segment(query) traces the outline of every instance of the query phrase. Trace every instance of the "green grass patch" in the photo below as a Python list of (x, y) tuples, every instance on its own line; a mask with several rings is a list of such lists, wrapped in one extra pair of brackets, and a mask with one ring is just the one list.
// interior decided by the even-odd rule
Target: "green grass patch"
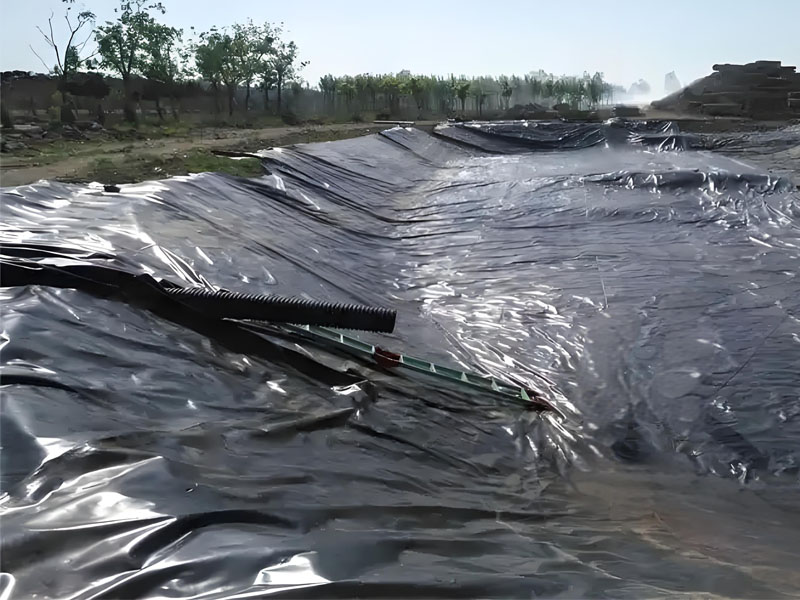
[(183, 155), (183, 163), (188, 173), (215, 172), (244, 177), (253, 177), (263, 175), (264, 171), (260, 160), (253, 158), (233, 158), (215, 155), (206, 150), (197, 149)]
[(86, 172), (79, 175), (62, 178), (62, 180), (77, 182), (97, 181), (104, 184), (120, 184), (167, 178), (172, 176), (206, 172), (222, 173), (242, 177), (257, 177), (263, 175), (264, 171), (260, 161), (254, 158), (232, 158), (215, 155), (204, 149), (195, 149), (188, 152), (165, 157), (129, 156), (116, 160), (101, 158), (94, 161)]
[(192, 130), (196, 128), (196, 124), (189, 121), (178, 121), (168, 118), (163, 121), (143, 120), (136, 124), (124, 122), (119, 123), (108, 129), (109, 133), (118, 139), (153, 139), (177, 137), (189, 135)]
[(169, 116), (162, 121), (149, 118), (143, 118), (136, 124), (121, 122), (109, 127), (108, 131), (115, 137), (119, 139), (154, 139), (187, 136), (204, 129), (257, 129), (287, 126), (280, 117), (275, 115), (266, 115), (253, 112), (246, 114), (237, 114), (231, 117), (227, 115), (221, 115), (197, 119), (188, 114), (181, 121), (176, 121)]

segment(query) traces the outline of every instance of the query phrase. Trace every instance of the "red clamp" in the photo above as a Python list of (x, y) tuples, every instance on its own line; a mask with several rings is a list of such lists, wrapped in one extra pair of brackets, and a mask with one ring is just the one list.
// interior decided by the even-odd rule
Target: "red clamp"
[(401, 355), (378, 348), (375, 348), (374, 356), (375, 360), (381, 367), (388, 368), (393, 368), (399, 366), (400, 364)]

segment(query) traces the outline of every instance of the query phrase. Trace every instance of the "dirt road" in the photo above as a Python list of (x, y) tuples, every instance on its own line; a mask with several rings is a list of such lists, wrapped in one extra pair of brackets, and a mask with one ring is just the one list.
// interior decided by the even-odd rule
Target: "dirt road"
[[(45, 159), (38, 156), (17, 156), (5, 153), (0, 160), (0, 187), (24, 185), (40, 180), (80, 180), (92, 172), (98, 161), (110, 162), (125, 174), (126, 166), (143, 160), (154, 161), (172, 159), (194, 149), (250, 151), (299, 143), (335, 140), (373, 133), (390, 127), (386, 125), (348, 123), (350, 124), (289, 126), (254, 129), (220, 128), (200, 128), (183, 135), (146, 140), (125, 141), (107, 140), (93, 140), (85, 142), (70, 142), (70, 153), (60, 156), (49, 156)], [(130, 172), (131, 181), (141, 178), (141, 173)]]
[[(60, 146), (47, 140), (32, 142), (27, 153), (3, 153), (0, 157), (0, 187), (11, 187), (42, 180), (87, 181), (95, 180), (104, 183), (119, 183), (134, 182), (202, 171), (222, 171), (245, 176), (258, 175), (261, 171), (257, 161), (253, 161), (249, 172), (230, 171), (230, 161), (212, 161), (211, 150), (251, 152), (275, 146), (284, 146), (299, 143), (330, 141), (360, 136), (388, 129), (391, 125), (368, 123), (347, 123), (340, 124), (289, 126), (258, 128), (210, 127), (192, 129), (185, 133), (151, 139), (120, 140), (104, 137), (82, 141), (60, 140)], [(685, 132), (721, 134), (777, 129), (786, 123), (765, 123), (735, 119), (706, 119), (661, 113), (647, 116), (676, 120)], [(775, 153), (748, 153), (749, 160), (775, 173), (800, 180), (800, 146)], [(431, 131), (436, 121), (416, 122), (415, 127)]]

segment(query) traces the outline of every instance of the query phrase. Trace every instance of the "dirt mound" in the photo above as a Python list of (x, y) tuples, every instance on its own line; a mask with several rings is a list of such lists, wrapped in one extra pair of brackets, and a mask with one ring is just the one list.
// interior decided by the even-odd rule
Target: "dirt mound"
[(780, 61), (758, 61), (744, 65), (718, 64), (713, 66), (714, 73), (696, 81), (685, 88), (651, 104), (654, 108), (716, 116), (735, 116), (761, 119), (790, 118), (800, 116), (800, 76), (794, 66), (783, 66)]
[(621, 104), (614, 107), (613, 111), (614, 117), (638, 117), (644, 114), (638, 106), (623, 105)]
[(553, 111), (542, 105), (535, 103), (530, 103), (525, 105), (516, 105), (508, 109), (503, 113), (502, 117), (507, 120), (524, 120), (547, 119), (557, 118), (557, 112)]

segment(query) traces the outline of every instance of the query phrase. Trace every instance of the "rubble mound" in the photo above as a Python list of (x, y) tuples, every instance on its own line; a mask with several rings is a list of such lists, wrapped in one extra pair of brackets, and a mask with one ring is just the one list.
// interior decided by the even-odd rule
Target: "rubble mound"
[(557, 112), (552, 111), (545, 106), (535, 103), (529, 103), (525, 105), (518, 104), (506, 110), (503, 115), (503, 118), (509, 120), (526, 120), (549, 119), (557, 117)]
[(613, 110), (613, 115), (616, 117), (620, 117), (624, 118), (629, 117), (638, 117), (643, 115), (642, 110), (638, 106), (626, 105), (621, 104), (615, 106)]
[(783, 66), (780, 61), (763, 60), (743, 65), (731, 64), (717, 64), (713, 66), (713, 73), (694, 82), (681, 90), (652, 103), (653, 108), (716, 116), (746, 117), (760, 119), (800, 117), (800, 76), (794, 66)]

